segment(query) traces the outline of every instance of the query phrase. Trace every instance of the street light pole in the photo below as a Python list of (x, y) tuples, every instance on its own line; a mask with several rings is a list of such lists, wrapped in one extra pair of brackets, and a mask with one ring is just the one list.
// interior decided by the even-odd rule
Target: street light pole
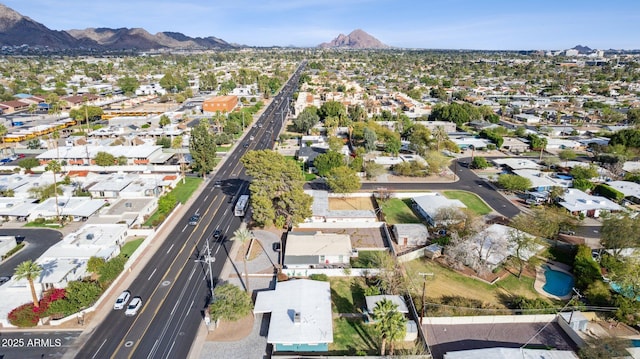
[(422, 298), (422, 304), (420, 320), (419, 319), (420, 326), (422, 326), (425, 309), (425, 302), (426, 282), (426, 277), (429, 276), (433, 277), (435, 273), (429, 272), (430, 273), (419, 272), (418, 275), (422, 276), (424, 279), (423, 283)]

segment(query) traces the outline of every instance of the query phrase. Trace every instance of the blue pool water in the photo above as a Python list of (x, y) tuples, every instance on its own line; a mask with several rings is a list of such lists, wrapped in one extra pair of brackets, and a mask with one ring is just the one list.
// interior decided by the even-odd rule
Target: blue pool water
[(633, 339), (631, 340), (632, 346), (633, 347), (640, 347), (640, 339)]
[(548, 293), (560, 297), (565, 296), (570, 293), (572, 289), (574, 284), (574, 280), (572, 276), (564, 272), (554, 270), (547, 266), (544, 266), (544, 273), (546, 280), (546, 284), (543, 286), (543, 290)]
[[(628, 288), (623, 289), (620, 285), (614, 282), (609, 282), (610, 286), (615, 292), (619, 293), (628, 298), (632, 298), (633, 296), (633, 291)], [(637, 296), (635, 300), (640, 301), (640, 296)]]
[(573, 179), (573, 177), (569, 175), (557, 174), (556, 177), (563, 180), (569, 180)]

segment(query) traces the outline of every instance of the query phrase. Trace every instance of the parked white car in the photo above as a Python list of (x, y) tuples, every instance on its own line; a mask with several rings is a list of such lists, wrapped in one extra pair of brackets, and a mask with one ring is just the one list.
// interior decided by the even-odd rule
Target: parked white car
[(115, 304), (114, 305), (114, 310), (119, 310), (123, 309), (126, 305), (130, 298), (130, 293), (128, 290), (124, 290), (119, 296), (116, 300)]

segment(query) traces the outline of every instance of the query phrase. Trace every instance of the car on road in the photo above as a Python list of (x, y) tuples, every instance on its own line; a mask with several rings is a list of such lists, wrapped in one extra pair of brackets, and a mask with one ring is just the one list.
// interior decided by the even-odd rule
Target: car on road
[(127, 307), (125, 311), (125, 316), (135, 316), (138, 312), (142, 306), (142, 301), (140, 296), (135, 296), (131, 301)]
[(4, 164), (9, 163), (13, 161), (11, 158), (2, 158), (4, 159), (0, 159), (0, 163)]
[(222, 185), (222, 181), (220, 180), (216, 180), (214, 183), (214, 187), (221, 187)]
[(193, 226), (197, 225), (198, 222), (200, 218), (200, 216), (199, 214), (195, 214), (190, 217), (188, 225), (193, 225)]
[(18, 154), (17, 157), (21, 159), (26, 157), (26, 155), (21, 153), (22, 154)]
[(243, 146), (244, 148), (248, 148), (249, 146), (248, 142), (247, 144), (246, 142)]
[(221, 238), (221, 234), (222, 235), (220, 230), (218, 229), (216, 229), (213, 234), (213, 238), (217, 240), (218, 240)]
[(576, 234), (574, 230), (568, 229), (563, 229), (558, 232), (561, 234), (574, 236)]
[(1, 285), (9, 281), (12, 278), (9, 276), (1, 276), (0, 279), (0, 285)]
[(127, 289), (119, 295), (114, 304), (114, 310), (119, 310), (124, 309), (130, 298), (130, 293)]
[(16, 240), (16, 244), (20, 244), (25, 240), (25, 236), (20, 234), (14, 236)]

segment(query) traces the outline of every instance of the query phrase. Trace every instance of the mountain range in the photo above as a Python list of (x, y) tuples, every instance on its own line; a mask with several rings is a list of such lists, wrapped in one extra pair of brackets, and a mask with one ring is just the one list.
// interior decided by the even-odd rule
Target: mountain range
[(20, 46), (25, 44), (30, 46), (45, 47), (58, 50), (75, 49), (122, 50), (179, 49), (227, 49), (238, 47), (223, 40), (212, 36), (203, 38), (199, 37), (193, 38), (177, 32), (162, 32), (151, 34), (142, 28), (121, 28), (117, 29), (101, 28), (90, 28), (82, 30), (74, 30), (62, 31), (52, 30), (28, 17), (22, 15), (10, 8), (0, 3), (0, 46)]

